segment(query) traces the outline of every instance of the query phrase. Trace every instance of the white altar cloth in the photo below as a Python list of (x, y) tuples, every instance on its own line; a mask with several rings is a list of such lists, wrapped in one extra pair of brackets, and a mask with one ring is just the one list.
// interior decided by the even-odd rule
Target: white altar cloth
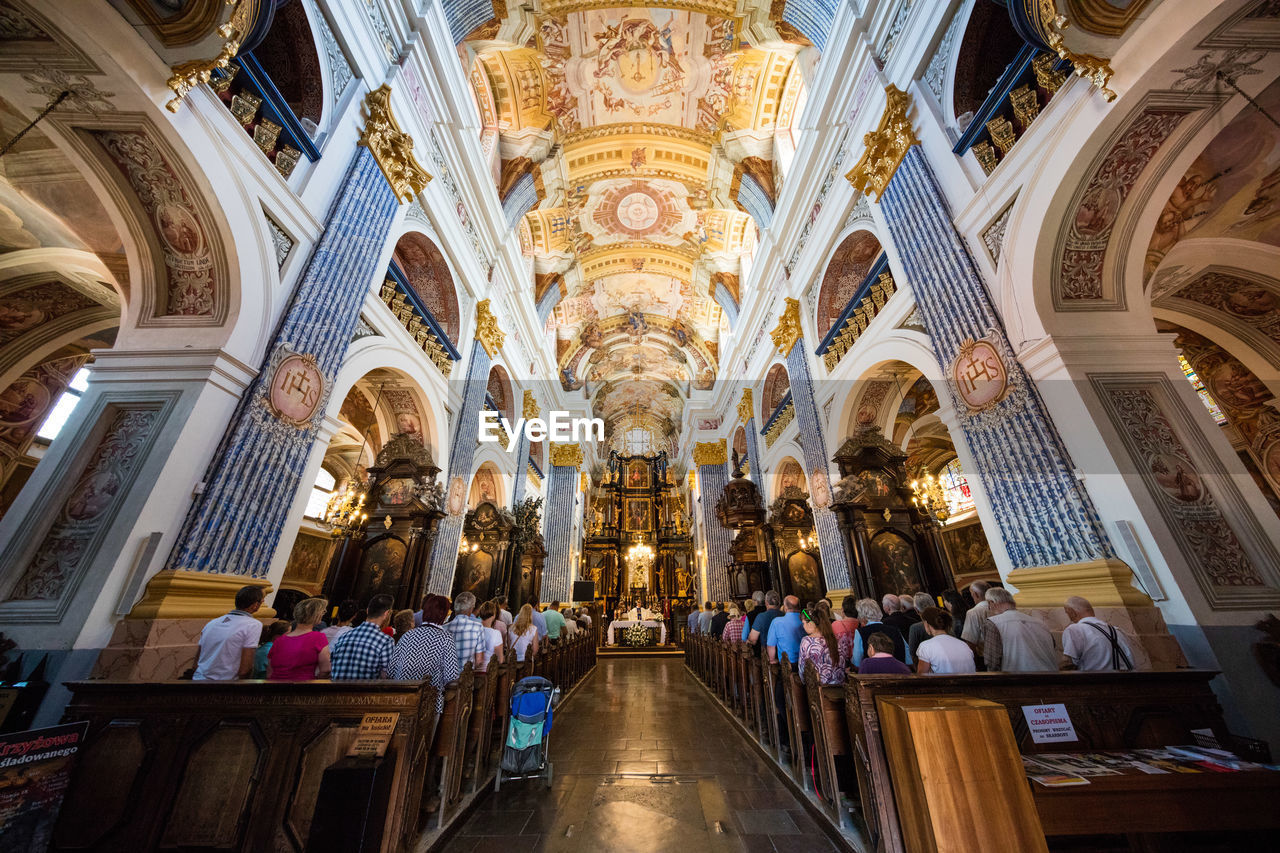
[(616, 620), (610, 623), (607, 632), (607, 645), (615, 645), (614, 635), (615, 629), (624, 630), (638, 624), (650, 628), (658, 628), (660, 633), (660, 644), (665, 645), (666, 639), (666, 634), (665, 623), (654, 620)]

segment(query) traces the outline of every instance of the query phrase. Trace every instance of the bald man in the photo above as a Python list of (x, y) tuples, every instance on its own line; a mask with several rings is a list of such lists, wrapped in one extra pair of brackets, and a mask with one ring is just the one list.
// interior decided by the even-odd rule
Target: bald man
[(784, 654), (793, 670), (797, 663), (800, 640), (805, 634), (799, 610), (800, 606), (798, 598), (792, 595), (785, 598), (783, 602), (783, 615), (773, 620), (769, 625), (766, 646), (770, 662), (779, 662)]

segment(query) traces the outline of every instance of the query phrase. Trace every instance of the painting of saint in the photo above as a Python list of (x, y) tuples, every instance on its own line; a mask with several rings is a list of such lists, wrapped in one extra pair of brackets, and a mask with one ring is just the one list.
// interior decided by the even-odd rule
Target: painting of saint
[(647, 466), (644, 462), (636, 461), (629, 464), (628, 471), (627, 487), (632, 488), (641, 488), (647, 485), (647, 477), (648, 473)]
[(994, 577), (998, 571), (991, 550), (980, 523), (973, 523), (957, 527), (950, 525), (941, 532), (945, 546), (949, 555), (952, 569), (956, 575), (964, 576), (976, 574), (983, 574)]
[(361, 560), (359, 572), (353, 597), (357, 601), (366, 602), (373, 596), (379, 594), (388, 594), (394, 596), (397, 592), (407, 552), (407, 545), (395, 537), (387, 536), (370, 543), (366, 548)]
[(1203, 493), (1200, 477), (1188, 461), (1169, 454), (1157, 454), (1151, 459), (1150, 470), (1158, 485), (1169, 495), (1179, 501), (1188, 503), (1198, 501)]
[(814, 601), (823, 596), (823, 590), (818, 575), (818, 564), (814, 557), (802, 551), (798, 551), (791, 554), (787, 559), (787, 567), (790, 583), (791, 593), (799, 598), (802, 603)]
[(920, 590), (920, 578), (914, 548), (910, 543), (894, 531), (884, 531), (875, 537), (870, 544), (870, 552), (873, 574), (877, 587), (878, 596), (888, 593), (913, 593)]
[(651, 530), (649, 506), (649, 501), (645, 499), (631, 499), (626, 502), (627, 530), (633, 532), (645, 532)]

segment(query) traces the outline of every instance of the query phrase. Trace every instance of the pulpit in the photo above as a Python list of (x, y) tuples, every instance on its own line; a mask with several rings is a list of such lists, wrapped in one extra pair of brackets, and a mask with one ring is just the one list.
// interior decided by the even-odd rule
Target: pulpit
[(934, 522), (912, 502), (913, 494), (905, 468), (906, 454), (886, 439), (878, 427), (870, 426), (861, 429), (843, 443), (834, 458), (841, 474), (832, 507), (851, 546), (854, 589), (859, 597), (879, 598), (886, 593), (910, 593), (920, 591), (936, 594), (954, 585)]
[(375, 594), (393, 595), (396, 608), (417, 607), (425, 590), (431, 548), (442, 512), (442, 490), (436, 480), (439, 471), (429, 451), (412, 435), (395, 433), (382, 449), (369, 473), (370, 477), (366, 507), (368, 522), (345, 547), (340, 548), (324, 585), (324, 594), (332, 602), (352, 599), (363, 605)]
[(728, 570), (731, 592), (736, 597), (748, 597), (753, 591), (775, 589), (780, 585), (776, 582), (776, 564), (770, 561), (771, 532), (765, 524), (766, 515), (762, 500), (755, 483), (745, 477), (741, 465), (736, 465), (733, 475), (716, 506), (716, 515), (722, 526), (735, 532), (729, 548), (730, 560)]

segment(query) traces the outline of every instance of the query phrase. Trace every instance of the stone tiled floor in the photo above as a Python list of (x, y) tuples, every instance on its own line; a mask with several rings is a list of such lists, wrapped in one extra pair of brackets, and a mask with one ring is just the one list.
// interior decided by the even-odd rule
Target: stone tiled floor
[(509, 782), (496, 794), (490, 793), (444, 849), (452, 851), (617, 851), (621, 853), (660, 851), (806, 851), (829, 851), (835, 849), (804, 808), (695, 683), (679, 658), (603, 660), (555, 720), (550, 749), (555, 778), (550, 791), (539, 781)]

